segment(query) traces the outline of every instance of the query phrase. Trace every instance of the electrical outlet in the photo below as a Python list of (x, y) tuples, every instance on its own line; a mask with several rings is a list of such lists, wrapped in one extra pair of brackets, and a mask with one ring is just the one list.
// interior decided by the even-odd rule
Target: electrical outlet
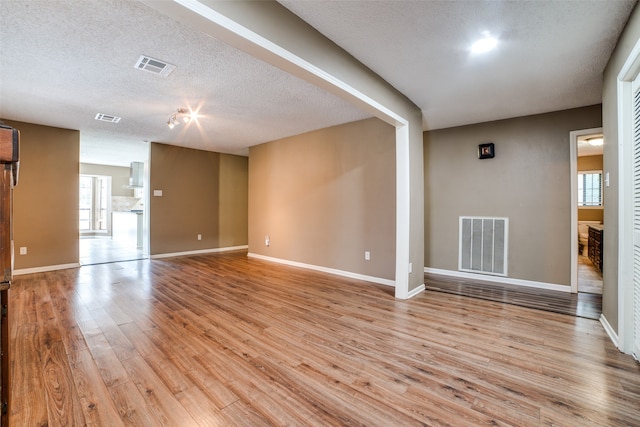
[(368, 260), (366, 261), (370, 260), (370, 253), (369, 251), (365, 251), (364, 258), (365, 256), (365, 260)]
[(27, 247), (20, 247), (19, 250), (19, 254), (22, 255), (27, 255)]
[(197, 240), (200, 240), (198, 241), (202, 240), (202, 235), (200, 234), (197, 235)]
[(270, 245), (270, 237), (267, 233), (267, 235), (265, 235), (265, 246), (269, 247)]

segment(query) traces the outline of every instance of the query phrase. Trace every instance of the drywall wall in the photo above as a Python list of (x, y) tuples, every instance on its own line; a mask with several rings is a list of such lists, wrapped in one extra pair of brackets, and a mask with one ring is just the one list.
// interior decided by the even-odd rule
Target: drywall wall
[(618, 122), (619, 118), (618, 103), (618, 75), (636, 43), (640, 38), (640, 11), (637, 6), (632, 13), (604, 71), (603, 98), (604, 172), (609, 173), (610, 185), (604, 193), (604, 201), (606, 208), (604, 215), (604, 226), (606, 231), (604, 235), (603, 284), (603, 315), (615, 332), (619, 333), (618, 305), (619, 301), (618, 292), (618, 272), (619, 261), (618, 257), (619, 223), (619, 192), (621, 187), (619, 180), (619, 147)]
[[(150, 255), (157, 255), (233, 247), (247, 244), (247, 211), (247, 158), (156, 143), (152, 143), (150, 162)], [(162, 197), (154, 196), (154, 190), (162, 190)], [(197, 240), (200, 233), (202, 240)]]
[[(378, 119), (369, 119), (250, 147), (249, 177), (249, 253), (391, 280), (395, 277), (395, 129)], [(265, 235), (270, 236), (270, 247), (265, 245)], [(370, 252), (371, 260), (365, 261), (365, 251)]]
[[(601, 106), (596, 106), (582, 108), (466, 126), (432, 131), (424, 133), (425, 155), (425, 266), (431, 268), (458, 271), (458, 229), (460, 216), (493, 216), (509, 218), (509, 233), (508, 276), (516, 279), (570, 286), (570, 156), (569, 131), (601, 126)], [(477, 155), (478, 144), (492, 141), (495, 145), (495, 158), (480, 160)]]
[(111, 195), (118, 197), (134, 197), (134, 190), (126, 187), (129, 184), (130, 168), (117, 166), (97, 165), (98, 164), (80, 163), (80, 174), (89, 175), (93, 175), (110, 176), (112, 179), (112, 188)]
[[(5, 120), (5, 123), (20, 130), (20, 164), (18, 185), (14, 191), (14, 230), (15, 270), (69, 265), (79, 263), (79, 210), (79, 140), (80, 136), (78, 131)], [(27, 255), (19, 255), (19, 247), (27, 247)]]
[(343, 98), (397, 128), (396, 137), (397, 186), (395, 207), (397, 219), (396, 230), (396, 298), (408, 298), (424, 288), (423, 264), (424, 260), (424, 243), (423, 239), (424, 213), (422, 118), (421, 112), (409, 99), (341, 48), (275, 1), (229, 2), (201, 0), (198, 10), (210, 8), (208, 19), (191, 12), (176, 2), (162, 2), (143, 0), (145, 4), (225, 42)]
[(247, 244), (248, 240), (248, 158), (240, 156), (221, 154), (219, 170), (219, 221), (218, 230), (220, 247), (230, 247)]

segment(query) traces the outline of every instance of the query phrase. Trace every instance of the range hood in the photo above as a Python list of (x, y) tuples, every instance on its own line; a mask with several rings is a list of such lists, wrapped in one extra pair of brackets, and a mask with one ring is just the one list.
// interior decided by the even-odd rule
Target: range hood
[(129, 183), (128, 188), (143, 188), (144, 176), (144, 162), (131, 162), (130, 168), (130, 172)]

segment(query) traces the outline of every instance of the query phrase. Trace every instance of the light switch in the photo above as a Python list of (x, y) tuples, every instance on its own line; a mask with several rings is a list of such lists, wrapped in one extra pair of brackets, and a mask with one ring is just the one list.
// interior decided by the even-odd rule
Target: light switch
[(162, 197), (163, 195), (163, 191), (161, 190), (154, 190), (153, 193), (154, 196), (157, 197)]
[(608, 187), (610, 186), (609, 173), (610, 172), (606, 172), (605, 175), (605, 186)]

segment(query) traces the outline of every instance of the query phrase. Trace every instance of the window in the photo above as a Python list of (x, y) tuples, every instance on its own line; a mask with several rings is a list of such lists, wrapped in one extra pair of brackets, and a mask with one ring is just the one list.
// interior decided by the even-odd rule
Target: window
[(80, 231), (89, 232), (108, 232), (108, 223), (110, 191), (110, 183), (111, 177), (105, 176), (80, 175), (80, 190), (79, 199), (80, 203), (79, 210), (79, 225)]
[(602, 181), (602, 171), (582, 171), (578, 173), (578, 207), (603, 207)]

